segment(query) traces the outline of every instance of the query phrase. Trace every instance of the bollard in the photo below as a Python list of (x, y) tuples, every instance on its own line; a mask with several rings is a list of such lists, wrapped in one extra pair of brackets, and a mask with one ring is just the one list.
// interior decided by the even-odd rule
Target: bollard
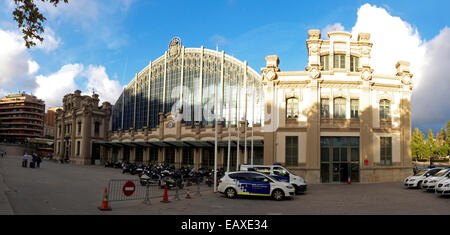
[(197, 191), (195, 195), (201, 196), (199, 195), (201, 195), (200, 192), (200, 180), (201, 179), (197, 178)]
[(146, 182), (146, 197), (144, 201), (145, 204), (147, 205), (151, 205), (150, 196), (150, 183), (148, 179)]
[(177, 185), (175, 189), (176, 190), (175, 193), (174, 200), (178, 200), (176, 201), (181, 200), (179, 197), (179, 186)]

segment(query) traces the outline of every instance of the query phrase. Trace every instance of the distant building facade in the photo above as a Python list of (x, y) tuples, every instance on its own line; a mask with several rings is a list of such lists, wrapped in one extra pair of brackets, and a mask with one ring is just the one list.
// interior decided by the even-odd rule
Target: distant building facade
[(29, 95), (24, 92), (20, 93), (8, 95), (0, 99), (0, 142), (19, 143), (26, 143), (28, 138), (43, 137), (44, 123), (45, 105), (44, 101), (39, 99), (33, 95)]
[(104, 141), (107, 139), (110, 127), (111, 103), (105, 102), (99, 107), (99, 98), (97, 94), (90, 96), (82, 96), (80, 91), (78, 90), (71, 94), (64, 96), (62, 108), (58, 108), (56, 112), (55, 123), (56, 131), (54, 145), (54, 153), (56, 158), (61, 159), (68, 159), (73, 163), (83, 165), (94, 164), (95, 160), (99, 160), (102, 154), (102, 149), (98, 146), (93, 146), (93, 141)]
[(55, 135), (55, 122), (56, 112), (58, 108), (48, 108), (47, 111), (44, 116), (44, 132), (43, 136), (47, 138), (51, 138), (53, 139)]

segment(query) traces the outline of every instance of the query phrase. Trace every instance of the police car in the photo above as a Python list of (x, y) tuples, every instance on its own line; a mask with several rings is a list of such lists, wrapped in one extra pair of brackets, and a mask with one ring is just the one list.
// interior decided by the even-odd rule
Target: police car
[(294, 175), (295, 174), (290, 173), (287, 169), (282, 166), (278, 164), (274, 164), (276, 165), (241, 165), (240, 170), (242, 171), (246, 171), (250, 169), (251, 169), (255, 171), (269, 175), (278, 180), (287, 182), (293, 185), (295, 189), (295, 193), (298, 194), (303, 193), (307, 190), (307, 186), (306, 182), (302, 177)]
[(444, 169), (435, 174), (434, 176), (430, 177), (423, 182), (422, 187), (425, 191), (434, 191), (437, 184), (442, 181), (448, 180), (450, 177), (450, 169)]
[(407, 177), (404, 181), (404, 186), (410, 188), (422, 188), (422, 183), (429, 177), (434, 175), (443, 169), (444, 168), (433, 168), (431, 169), (425, 169), (420, 171), (413, 176), (411, 176)]
[(437, 184), (435, 191), (436, 194), (445, 195), (450, 195), (450, 178), (449, 180), (441, 181)]
[(234, 198), (239, 195), (262, 196), (267, 196), (271, 197), (275, 200), (279, 201), (286, 197), (290, 197), (295, 195), (295, 191), (294, 187), (290, 184), (286, 182), (280, 181), (268, 175), (262, 173), (250, 171), (240, 171), (238, 172), (226, 172), (225, 174), (219, 181), (218, 191), (224, 194), (228, 198)]

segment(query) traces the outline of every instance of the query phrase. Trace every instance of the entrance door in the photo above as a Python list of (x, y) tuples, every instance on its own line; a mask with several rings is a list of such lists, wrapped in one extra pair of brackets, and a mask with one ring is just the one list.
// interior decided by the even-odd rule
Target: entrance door
[(321, 137), (321, 183), (342, 183), (347, 182), (349, 176), (352, 182), (359, 182), (359, 137)]

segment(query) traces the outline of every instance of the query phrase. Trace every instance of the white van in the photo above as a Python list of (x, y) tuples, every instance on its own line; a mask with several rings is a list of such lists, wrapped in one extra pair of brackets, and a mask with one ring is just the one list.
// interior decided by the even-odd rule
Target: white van
[(293, 185), (295, 188), (295, 193), (298, 194), (304, 193), (307, 189), (307, 185), (305, 180), (302, 177), (294, 175), (295, 174), (290, 173), (287, 169), (280, 165), (241, 165), (240, 167), (240, 171), (254, 171), (266, 174), (271, 176), (280, 181), (284, 181), (289, 183)]

